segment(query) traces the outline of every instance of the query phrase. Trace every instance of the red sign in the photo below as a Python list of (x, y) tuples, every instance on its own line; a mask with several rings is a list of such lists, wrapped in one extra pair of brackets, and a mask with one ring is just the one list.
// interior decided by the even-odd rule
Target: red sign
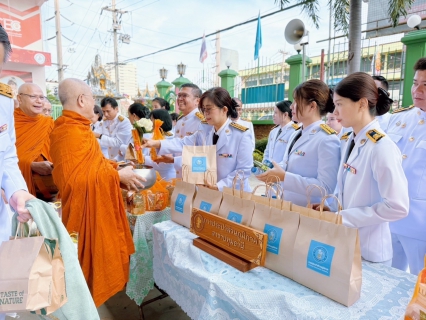
[(14, 48), (13, 47), (11, 56), (9, 60), (9, 61), (14, 62), (34, 65), (43, 66), (51, 66), (51, 54), (49, 53), (36, 51)]
[(41, 40), (41, 31), (40, 8), (39, 6), (35, 6), (24, 11), (21, 11), (0, 3), (0, 22), (7, 32), (12, 45), (22, 48), (24, 48), (37, 41)]

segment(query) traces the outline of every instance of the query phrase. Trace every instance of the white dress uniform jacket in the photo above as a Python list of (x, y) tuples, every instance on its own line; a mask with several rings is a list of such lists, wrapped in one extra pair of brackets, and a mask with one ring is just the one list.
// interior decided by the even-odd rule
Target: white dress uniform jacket
[(256, 141), (255, 136), (253, 123), (251, 121), (247, 121), (240, 118), (233, 122), (237, 122), (236, 123), (248, 128), (251, 135), (250, 138), (251, 136), (253, 150), (251, 151), (254, 151), (255, 147), (255, 143)]
[(127, 118), (117, 113), (117, 116), (112, 120), (103, 120), (99, 126), (94, 131), (103, 135), (100, 140), (98, 138), (102, 151), (105, 158), (113, 160), (114, 158), (119, 161), (124, 160), (124, 155), (119, 156), (120, 147), (123, 143), (128, 145), (131, 139), (131, 131), (133, 127), (130, 122)]
[[(205, 125), (201, 125), (201, 121), (204, 120), (203, 115), (199, 112), (197, 108), (196, 108), (187, 115), (183, 117), (183, 115), (179, 117), (175, 127), (175, 131), (174, 136), (181, 139), (185, 138), (186, 136), (190, 136), (199, 130), (202, 130)], [(176, 177), (181, 178), (182, 176), (181, 170), (182, 166), (181, 152), (179, 152), (173, 155), (175, 156), (174, 160), (174, 165), (176, 173)]]
[[(290, 139), (285, 152), (283, 160), (280, 165), (286, 172), (285, 178), (282, 184), (284, 191), (284, 198), (298, 205), (307, 206), (307, 197), (306, 190), (308, 186), (314, 184), (323, 187), (328, 195), (333, 193), (335, 189), (337, 181), (337, 173), (340, 160), (340, 150), (339, 141), (335, 133), (329, 133), (328, 127), (320, 120), (308, 126), (294, 132)], [(311, 203), (319, 203), (321, 199), (320, 191), (312, 191)], [(302, 129), (302, 135), (295, 143), (290, 153), (289, 149), (293, 141), (300, 131)]]
[[(263, 160), (275, 161), (275, 162), (279, 163), (283, 160), (285, 151), (287, 147), (289, 140), (291, 136), (299, 126), (291, 121), (283, 127), (278, 125), (271, 130), (269, 134), (268, 141), (267, 145), (265, 149)], [(281, 133), (277, 136), (280, 129), (281, 129)]]
[(391, 116), (391, 114), (389, 113), (387, 113), (381, 116), (376, 116), (377, 122), (378, 120), (379, 125), (383, 132), (387, 132), (388, 127)]
[(388, 132), (389, 137), (396, 143), (402, 154), (402, 166), (408, 181), (408, 189), (410, 200), (410, 206), (409, 215), (404, 219), (390, 223), (391, 232), (397, 234), (416, 239), (426, 241), (426, 113), (419, 108), (413, 107), (411, 109), (393, 114), (389, 123)]
[[(243, 170), (245, 178), (244, 187), (244, 191), (250, 191), (248, 181), (253, 163), (250, 134), (248, 130), (243, 131), (232, 126), (232, 122), (228, 119), (222, 129), (218, 131), (219, 137), (216, 145), (217, 149), (217, 172), (218, 178), (217, 187), (221, 192), (224, 186), (228, 187), (232, 187), (233, 180), (238, 170)], [(214, 129), (210, 126), (204, 125), (207, 129), (203, 132), (198, 132), (194, 135), (188, 136), (183, 139), (174, 139), (162, 141), (159, 154), (167, 154), (181, 152), (184, 145), (203, 145), (205, 140), (206, 145), (213, 145), (213, 137)]]
[[(366, 260), (374, 262), (384, 262), (392, 259), (392, 244), (388, 221), (395, 221), (405, 217), (408, 213), (409, 201), (407, 189), (407, 182), (402, 168), (400, 151), (388, 136), (384, 135), (377, 121), (373, 121), (362, 129), (355, 138), (352, 132), (346, 139), (342, 139), (341, 154), (341, 159), (338, 176), (338, 196), (343, 208), (341, 212), (344, 226), (359, 228), (359, 233), (362, 257)], [(349, 146), (354, 138), (355, 145), (348, 159)]]
[[(12, 99), (4, 95), (4, 93), (9, 87), (3, 84), (0, 84), (0, 171), (1, 187), (4, 191), (7, 199), (9, 200), (14, 193), (19, 190), (23, 190), (27, 191), (27, 187), (24, 179), (18, 166), (18, 161), (15, 144), (16, 140), (13, 115), (14, 109), (14, 104)], [(0, 198), (0, 243), (3, 241), (8, 240), (11, 231), (10, 218), (9, 213), (2, 198)]]
[[(151, 159), (150, 154), (150, 148), (144, 148), (143, 151), (145, 158), (145, 164), (153, 167), (160, 174), (163, 179), (167, 181), (171, 179), (176, 178), (176, 173), (175, 168), (173, 163), (158, 163), (158, 164)], [(174, 135), (170, 132), (170, 135), (166, 135), (164, 139), (175, 139)], [(152, 133), (146, 133), (148, 134), (144, 134), (144, 138), (149, 139), (152, 137)]]

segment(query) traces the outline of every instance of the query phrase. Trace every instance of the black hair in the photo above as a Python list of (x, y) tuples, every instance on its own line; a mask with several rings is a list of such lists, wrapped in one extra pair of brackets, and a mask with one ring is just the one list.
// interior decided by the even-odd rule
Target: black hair
[(215, 87), (208, 90), (201, 96), (200, 101), (200, 108), (202, 108), (203, 102), (205, 98), (209, 99), (214, 105), (221, 109), (222, 109), (226, 106), (228, 110), (227, 112), (227, 116), (233, 118), (233, 119), (238, 118), (238, 113), (236, 109), (239, 106), (237, 102), (231, 98), (228, 91), (223, 88), (219, 87)]
[(297, 105), (297, 114), (303, 115), (304, 104), (315, 101), (317, 105), (319, 112), (320, 116), (324, 116), (328, 113), (332, 113), (334, 110), (334, 106), (332, 96), (333, 92), (323, 81), (316, 79), (312, 79), (298, 85), (293, 92), (293, 97)]
[(426, 57), (422, 57), (424, 58), (420, 58), (415, 64), (414, 67), (414, 71), (421, 71), (426, 70)]
[(101, 100), (101, 106), (102, 108), (107, 106), (109, 103), (113, 109), (117, 108), (118, 106), (118, 105), (117, 101), (113, 98), (110, 97), (106, 97)]
[(372, 77), (366, 73), (360, 72), (355, 72), (339, 82), (335, 88), (335, 93), (342, 97), (347, 98), (355, 102), (359, 101), (362, 98), (367, 98), (369, 110), (372, 116), (385, 114), (389, 111), (393, 101), (389, 96), (389, 92), (380, 87), (378, 89)]
[(98, 121), (101, 121), (103, 117), (103, 113), (101, 107), (99, 105), (95, 105), (94, 108), (94, 113), (98, 115)]
[(186, 88), (190, 88), (192, 89), (192, 93), (195, 97), (200, 98), (202, 95), (202, 90), (196, 85), (192, 83), (187, 83), (182, 85), (181, 85), (180, 89)]
[(128, 109), (128, 113), (137, 115), (140, 118), (149, 118), (150, 111), (149, 108), (146, 107), (140, 103), (136, 103), (138, 102), (131, 104)]
[(292, 112), (290, 106), (291, 108), (292, 101), (288, 100), (283, 100), (285, 101), (280, 101), (276, 103), (276, 106), (280, 112), (285, 113), (287, 113), (290, 119), (292, 119)]
[(179, 116), (177, 113), (172, 113), (170, 114), (172, 121), (177, 121), (177, 120)]
[(159, 119), (163, 121), (163, 123), (161, 126), (161, 127), (165, 133), (171, 130), (172, 128), (172, 119), (170, 115), (167, 110), (163, 109), (156, 109), (151, 112), (150, 117), (154, 118), (155, 119)]
[(12, 51), (12, 49), (8, 35), (4, 28), (0, 25), (0, 44), (1, 42), (4, 48), (4, 56), (3, 63), (6, 63)]
[(387, 92), (389, 90), (389, 86), (388, 82), (385, 77), (381, 76), (377, 76), (376, 75), (372, 76), (373, 79), (378, 81), (381, 83), (383, 90), (384, 88)]
[(158, 97), (152, 100), (152, 102), (157, 101), (160, 105), (163, 108), (168, 111), (170, 110), (170, 105), (168, 101), (162, 98)]

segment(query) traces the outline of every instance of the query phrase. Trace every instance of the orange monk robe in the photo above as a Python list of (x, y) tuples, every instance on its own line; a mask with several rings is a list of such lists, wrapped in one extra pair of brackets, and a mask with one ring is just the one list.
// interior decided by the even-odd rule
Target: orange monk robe
[(31, 163), (34, 162), (43, 161), (47, 160), (52, 162), (49, 151), (50, 147), (50, 141), (49, 137), (54, 125), (54, 121), (51, 117), (47, 117), (43, 115), (39, 115), (35, 117), (31, 117), (25, 114), (19, 107), (14, 110), (14, 114), (16, 137), (16, 141), (17, 155), (19, 160), (18, 164), (28, 187), (28, 191), (36, 197), (36, 188), (32, 176)]
[(97, 141), (90, 127), (90, 121), (77, 113), (70, 111), (64, 110), (63, 115), (56, 120), (54, 128), (51, 134), (51, 154), (54, 164), (53, 177), (62, 196), (62, 216), (63, 222), (69, 232), (78, 232), (78, 255), (81, 266), (96, 306), (99, 306), (112, 296), (123, 289), (129, 277), (129, 257), (135, 251), (120, 189), (120, 183), (118, 173), (109, 160), (104, 157)]

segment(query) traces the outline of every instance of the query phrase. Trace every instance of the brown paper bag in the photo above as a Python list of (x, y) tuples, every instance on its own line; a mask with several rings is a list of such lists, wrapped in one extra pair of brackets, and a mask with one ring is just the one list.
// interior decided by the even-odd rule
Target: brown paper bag
[(244, 225), (249, 226), (251, 222), (254, 209), (254, 202), (251, 200), (243, 199), (243, 198), (224, 193), (222, 202), (219, 211), (218, 215), (227, 219)]
[(216, 215), (219, 213), (219, 209), (222, 201), (222, 192), (210, 189), (205, 187), (199, 186), (197, 189), (197, 193), (193, 203), (193, 207), (198, 208), (202, 210)]
[(293, 255), (294, 245), (299, 225), (299, 214), (294, 212), (281, 210), (281, 209), (258, 203), (256, 203), (251, 224), (250, 227), (267, 234), (268, 238), (265, 267), (292, 279), (293, 271)]
[[(207, 146), (205, 142), (205, 138), (203, 138), (205, 145), (199, 146), (184, 145), (182, 153), (182, 180), (189, 183), (215, 186), (217, 182), (217, 164), (216, 145)], [(202, 135), (199, 131), (193, 134)]]
[(176, 181), (176, 185), (173, 192), (171, 199), (171, 220), (179, 224), (188, 228), (190, 227), (190, 223), (193, 203), (194, 197), (196, 192), (194, 184), (189, 183), (182, 181)]
[(301, 284), (306, 286), (346, 306), (350, 306), (359, 299), (361, 291), (362, 276), (360, 244), (357, 229), (336, 224), (305, 216), (300, 216), (300, 223), (294, 246), (293, 259), (293, 279)]
[(12, 240), (2, 242), (0, 246), (0, 313), (26, 311), (33, 311), (45, 308), (50, 306), (52, 302), (53, 280), (52, 256), (49, 250), (49, 246), (44, 243), (46, 239), (41, 235), (36, 237), (16, 238)]

